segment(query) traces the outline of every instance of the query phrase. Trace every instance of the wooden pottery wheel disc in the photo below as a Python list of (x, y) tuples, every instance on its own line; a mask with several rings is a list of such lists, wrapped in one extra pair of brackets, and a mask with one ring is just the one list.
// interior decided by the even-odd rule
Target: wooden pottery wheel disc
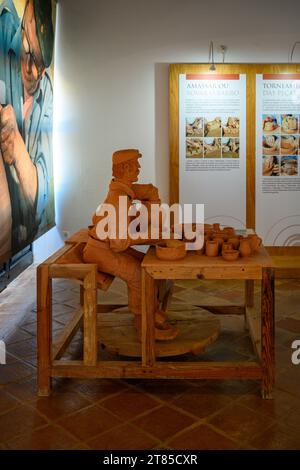
[[(179, 332), (178, 336), (174, 340), (166, 341), (156, 341), (155, 345), (156, 357), (164, 357), (182, 355), (188, 353), (198, 354), (204, 351), (206, 347), (217, 339), (220, 331), (220, 321), (212, 314), (207, 313), (204, 309), (195, 309), (184, 311), (171, 311), (167, 319), (170, 323), (175, 325)], [(121, 309), (117, 311), (99, 314), (97, 327), (98, 340), (103, 347), (110, 353), (115, 353), (126, 356), (141, 357), (141, 343), (138, 341), (136, 331), (133, 325), (133, 320), (134, 316), (126, 309)]]

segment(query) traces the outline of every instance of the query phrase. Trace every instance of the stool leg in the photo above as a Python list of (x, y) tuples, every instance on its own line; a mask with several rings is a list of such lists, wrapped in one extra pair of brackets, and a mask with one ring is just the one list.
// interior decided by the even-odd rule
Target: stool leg
[(52, 282), (49, 278), (49, 274), (48, 265), (44, 264), (37, 267), (37, 331), (38, 353), (38, 396), (46, 396), (50, 395), (52, 386), (52, 379), (50, 374), (51, 360), (52, 325)]

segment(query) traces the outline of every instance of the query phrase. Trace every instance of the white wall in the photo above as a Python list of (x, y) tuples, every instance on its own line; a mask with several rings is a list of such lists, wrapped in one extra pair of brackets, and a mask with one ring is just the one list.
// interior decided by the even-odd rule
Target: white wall
[[(168, 134), (168, 64), (173, 63), (195, 63), (208, 61), (208, 48), (210, 40), (214, 41), (216, 62), (221, 61), (218, 45), (225, 44), (228, 48), (226, 61), (232, 63), (287, 62), (290, 50), (294, 42), (300, 39), (300, 0), (253, 0), (249, 1), (227, 0), (202, 1), (197, 0), (90, 0), (59, 0), (58, 7), (55, 89), (55, 123), (56, 129), (55, 152), (57, 223), (59, 229), (71, 232), (89, 223), (91, 214), (105, 195), (111, 172), (111, 154), (115, 149), (133, 147), (143, 152), (141, 180), (154, 182), (159, 188), (164, 200), (168, 200), (169, 177)], [(294, 61), (300, 61), (300, 49), (295, 49)]]

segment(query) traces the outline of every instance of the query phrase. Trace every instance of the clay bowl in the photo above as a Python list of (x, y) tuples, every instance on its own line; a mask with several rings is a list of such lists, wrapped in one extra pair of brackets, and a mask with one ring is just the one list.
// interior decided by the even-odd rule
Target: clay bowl
[(277, 153), (277, 151), (276, 147), (263, 147), (263, 154), (266, 155), (273, 155)]
[(239, 255), (239, 251), (237, 250), (232, 249), (230, 250), (225, 250), (222, 252), (222, 256), (224, 260), (229, 261), (234, 261), (238, 259)]
[(285, 155), (289, 155), (297, 153), (296, 152), (296, 148), (294, 146), (290, 145), (289, 145), (289, 147), (285, 147), (281, 146), (281, 154)]
[(156, 255), (159, 259), (163, 260), (166, 260), (170, 261), (183, 259), (186, 255), (186, 250), (185, 243), (179, 240), (169, 240), (165, 242), (161, 242), (156, 245)]

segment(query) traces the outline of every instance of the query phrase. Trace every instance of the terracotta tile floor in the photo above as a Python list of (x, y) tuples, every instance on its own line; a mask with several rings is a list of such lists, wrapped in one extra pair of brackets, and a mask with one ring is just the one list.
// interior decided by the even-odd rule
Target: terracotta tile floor
[[(300, 280), (276, 281), (276, 386), (273, 401), (261, 400), (259, 383), (252, 381), (140, 380), (85, 380), (61, 379), (55, 381), (53, 395), (48, 398), (37, 398), (36, 393), (36, 309), (33, 305), (15, 332), (7, 341), (7, 365), (0, 365), (0, 449), (228, 449), (300, 449), (300, 366), (293, 366), (291, 362), (291, 344), (294, 339), (300, 339)], [(175, 287), (172, 305), (195, 304), (201, 299), (202, 303), (226, 304), (240, 302), (243, 297), (243, 285), (238, 282), (216, 282), (204, 283), (179, 281)], [(251, 344), (245, 332), (242, 319), (235, 317), (220, 317), (222, 331), (217, 341), (200, 356), (206, 360), (250, 360), (253, 356)], [(63, 280), (54, 283), (54, 320), (53, 325), (55, 335), (66, 324), (78, 299), (77, 286)], [(121, 303), (126, 301), (126, 289), (123, 283), (115, 281), (103, 302), (109, 302), (113, 299)], [(81, 351), (79, 333), (69, 347), (68, 354), (73, 357), (80, 357)], [(256, 301), (259, 304), (259, 286), (255, 285)], [(183, 360), (198, 359), (186, 356)]]

